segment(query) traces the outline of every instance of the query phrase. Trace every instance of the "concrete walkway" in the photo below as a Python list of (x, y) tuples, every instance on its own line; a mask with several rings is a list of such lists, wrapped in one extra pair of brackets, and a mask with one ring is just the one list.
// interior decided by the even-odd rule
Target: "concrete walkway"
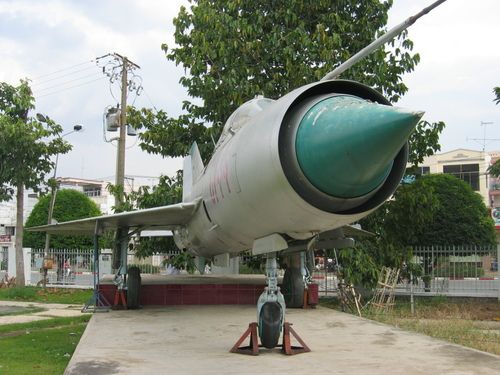
[(26, 314), (12, 315), (0, 316), (0, 325), (18, 323), (26, 323), (34, 321), (48, 319), (56, 317), (63, 317), (80, 316), (82, 306), (78, 305), (58, 304), (51, 303), (51, 304), (44, 303), (9, 301), (0, 301), (0, 307), (3, 306), (29, 307), (40, 308), (45, 310), (34, 313), (27, 312)]
[(66, 370), (65, 375), (150, 374), (253, 374), (365, 374), (370, 375), (403, 374), (407, 375), (448, 374), (466, 375), (471, 374), (498, 375), (500, 367), (500, 357), (455, 345), (422, 335), (403, 331), (396, 328), (325, 308), (318, 308), (314, 310), (289, 310), (287, 319), (313, 352), (290, 357), (285, 356), (275, 351), (264, 350), (256, 357), (234, 354), (228, 352), (247, 327), (249, 322), (256, 320), (255, 308), (251, 306), (176, 306), (165, 308), (154, 308), (94, 314)]

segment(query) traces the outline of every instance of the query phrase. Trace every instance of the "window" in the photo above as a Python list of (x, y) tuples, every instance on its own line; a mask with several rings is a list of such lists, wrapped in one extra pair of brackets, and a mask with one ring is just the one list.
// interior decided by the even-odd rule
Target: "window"
[(426, 166), (421, 166), (423, 167), (417, 167), (415, 174), (418, 176), (423, 175), (430, 174), (430, 167)]
[(83, 189), (84, 194), (89, 197), (96, 197), (101, 196), (101, 187), (91, 186), (84, 186)]
[(443, 173), (451, 174), (464, 181), (468, 183), (475, 191), (479, 191), (479, 164), (463, 164), (459, 165), (443, 165)]
[(5, 229), (5, 234), (7, 235), (14, 236), (15, 234), (15, 227), (13, 226), (6, 226)]

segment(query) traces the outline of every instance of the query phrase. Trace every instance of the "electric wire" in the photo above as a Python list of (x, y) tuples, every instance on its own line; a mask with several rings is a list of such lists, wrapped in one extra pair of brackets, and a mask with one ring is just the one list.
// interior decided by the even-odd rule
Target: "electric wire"
[(146, 97), (149, 101), (155, 111), (158, 111), (157, 107), (156, 107), (147, 91), (145, 88), (146, 87), (143, 87), (143, 91)]
[(90, 77), (96, 77), (99, 75), (100, 77), (100, 74), (98, 73), (94, 73), (90, 74), (73, 79), (58, 83), (50, 86), (40, 88), (36, 88), (33, 90), (37, 92), (49, 90), (57, 87), (64, 86), (70, 83), (85, 79), (87, 79)]
[(105, 79), (107, 77), (102, 77), (76, 85), (65, 88), (39, 96), (36, 98), (41, 98), (59, 93), (67, 90), (83, 86), (91, 83)]
[(55, 71), (37, 76), (32, 78), (34, 80), (40, 79), (40, 78), (56, 74), (82, 65), (95, 62), (95, 59), (93, 59), (84, 62), (72, 65), (68, 67), (62, 68)]
[(94, 69), (97, 67), (94, 65), (81, 69), (68, 73), (55, 77), (43, 80), (33, 79), (33, 86), (38, 85), (42, 85), (52, 81), (54, 81), (82, 72), (92, 69)]

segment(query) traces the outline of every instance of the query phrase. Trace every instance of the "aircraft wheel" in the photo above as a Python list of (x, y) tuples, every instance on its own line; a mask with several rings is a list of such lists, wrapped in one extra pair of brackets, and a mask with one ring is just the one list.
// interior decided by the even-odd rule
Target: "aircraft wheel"
[(295, 308), (303, 306), (304, 290), (305, 286), (301, 272), (299, 268), (287, 268), (284, 275), (283, 282), (281, 290), (285, 300), (286, 307), (290, 307)]
[(140, 268), (133, 266), (128, 269), (127, 290), (127, 309), (140, 309), (140, 295), (141, 283)]
[(282, 311), (280, 304), (276, 302), (266, 302), (262, 307), (260, 312), (259, 323), (259, 335), (263, 346), (269, 349), (275, 348), (278, 344), (281, 331), (281, 327)]

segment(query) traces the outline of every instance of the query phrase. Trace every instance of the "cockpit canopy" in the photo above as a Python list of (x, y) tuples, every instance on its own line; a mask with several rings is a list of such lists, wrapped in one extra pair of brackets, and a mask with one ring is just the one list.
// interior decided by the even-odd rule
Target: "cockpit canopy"
[(248, 123), (250, 119), (254, 117), (260, 112), (270, 105), (274, 100), (262, 97), (263, 96), (258, 96), (253, 99), (248, 101), (243, 104), (233, 112), (226, 122), (216, 147), (218, 147), (221, 145), (234, 134), (240, 130), (244, 126)]

